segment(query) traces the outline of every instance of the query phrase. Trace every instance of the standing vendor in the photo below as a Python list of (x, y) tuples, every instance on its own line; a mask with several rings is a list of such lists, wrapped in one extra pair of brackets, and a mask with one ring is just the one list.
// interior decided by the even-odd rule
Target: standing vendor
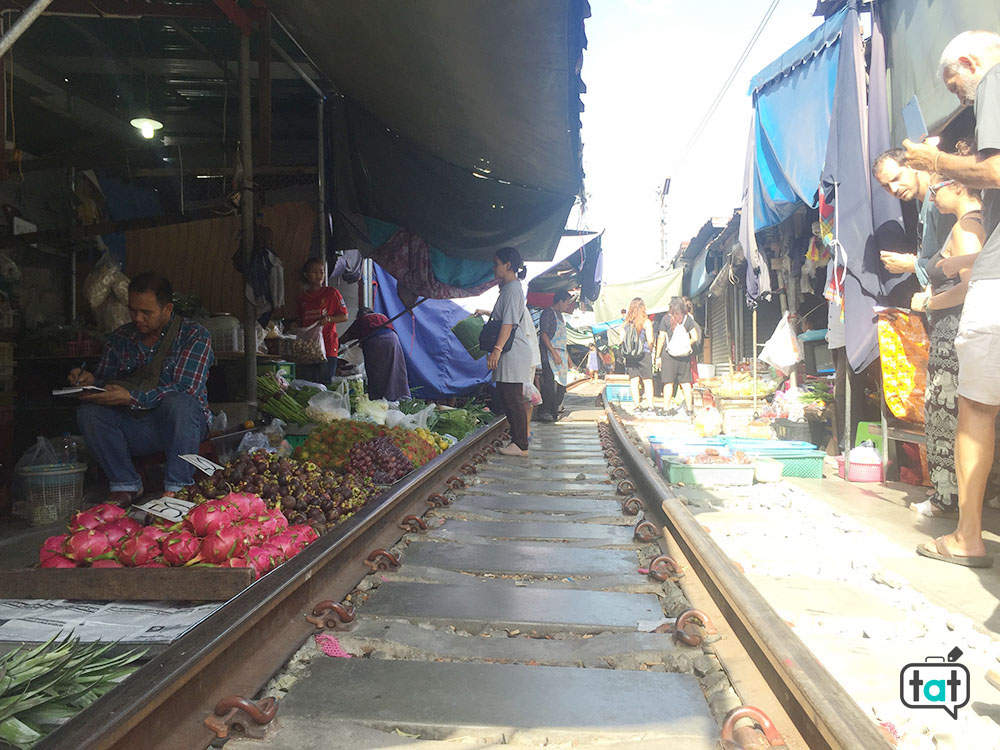
[(552, 305), (541, 313), (539, 324), (539, 339), (541, 346), (542, 385), (541, 392), (543, 402), (539, 410), (539, 420), (552, 422), (557, 420), (568, 382), (567, 328), (563, 315), (571, 311), (575, 302), (567, 290), (559, 290), (554, 293)]
[(110, 481), (110, 501), (125, 506), (142, 493), (142, 483), (130, 457), (166, 453), (164, 494), (170, 496), (193, 482), (194, 467), (177, 456), (184, 454), (197, 454), (211, 415), (207, 401), (206, 386), (209, 370), (214, 361), (210, 335), (204, 327), (174, 314), (171, 282), (156, 273), (148, 272), (137, 275), (128, 286), (128, 309), (132, 321), (110, 334), (98, 365), (93, 373), (77, 368), (68, 375), (71, 385), (100, 385), (106, 391), (80, 396), (84, 403), (77, 412), (78, 424), (86, 443)]
[(397, 401), (410, 398), (405, 358), (396, 332), (386, 316), (374, 312), (367, 308), (360, 308), (356, 321), (345, 332), (343, 342), (358, 340), (362, 349), (367, 377), (369, 397), (373, 400), (384, 399), (391, 401)]
[(336, 373), (339, 342), (336, 324), (348, 320), (348, 313), (343, 297), (338, 290), (326, 285), (325, 262), (320, 258), (312, 258), (305, 263), (301, 271), (304, 283), (304, 290), (297, 300), (299, 325), (305, 329), (319, 322), (323, 327), (322, 331), (327, 360), (326, 365), (301, 366), (303, 379), (328, 384)]

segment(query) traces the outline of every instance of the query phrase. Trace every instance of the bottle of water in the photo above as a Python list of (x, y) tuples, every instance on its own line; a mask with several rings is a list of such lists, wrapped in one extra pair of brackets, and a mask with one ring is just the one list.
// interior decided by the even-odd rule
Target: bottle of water
[(76, 442), (69, 432), (65, 432), (60, 440), (56, 441), (56, 450), (59, 462), (69, 464), (74, 464), (78, 462), (78, 447)]

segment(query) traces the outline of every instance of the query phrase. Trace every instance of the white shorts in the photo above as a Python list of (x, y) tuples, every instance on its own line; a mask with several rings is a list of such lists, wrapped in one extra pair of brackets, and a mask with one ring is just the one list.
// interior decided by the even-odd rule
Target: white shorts
[(1000, 279), (988, 279), (971, 282), (967, 293), (955, 346), (959, 362), (958, 394), (970, 400), (989, 405), (1000, 405), (1000, 307), (997, 303), (1000, 298)]

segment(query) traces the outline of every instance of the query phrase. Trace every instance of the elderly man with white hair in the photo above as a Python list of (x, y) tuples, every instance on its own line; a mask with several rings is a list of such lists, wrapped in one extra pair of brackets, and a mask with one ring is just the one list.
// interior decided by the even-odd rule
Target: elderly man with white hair
[(951, 40), (940, 57), (939, 73), (946, 87), (966, 106), (975, 106), (977, 153), (966, 156), (942, 152), (933, 144), (904, 141), (907, 165), (983, 190), (984, 227), (987, 238), (980, 253), (944, 259), (940, 264), (947, 276), (968, 275), (970, 283), (955, 345), (959, 361), (959, 412), (955, 455), (959, 502), (959, 520), (955, 531), (916, 548), (922, 556), (971, 567), (988, 567), (993, 564), (982, 539), (982, 509), (987, 479), (994, 459), (995, 423), (1000, 407), (1000, 313), (996, 302), (1000, 297), (1000, 117), (1000, 34), (987, 31), (967, 31)]

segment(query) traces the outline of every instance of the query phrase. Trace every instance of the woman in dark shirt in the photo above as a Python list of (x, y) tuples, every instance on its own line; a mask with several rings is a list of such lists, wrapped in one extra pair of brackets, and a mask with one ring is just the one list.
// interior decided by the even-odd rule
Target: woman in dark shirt
[(364, 356), (369, 396), (372, 400), (385, 399), (391, 401), (397, 401), (410, 398), (404, 354), (397, 335), (388, 317), (363, 307), (358, 314), (357, 320), (348, 328), (342, 339), (344, 343), (358, 339)]

